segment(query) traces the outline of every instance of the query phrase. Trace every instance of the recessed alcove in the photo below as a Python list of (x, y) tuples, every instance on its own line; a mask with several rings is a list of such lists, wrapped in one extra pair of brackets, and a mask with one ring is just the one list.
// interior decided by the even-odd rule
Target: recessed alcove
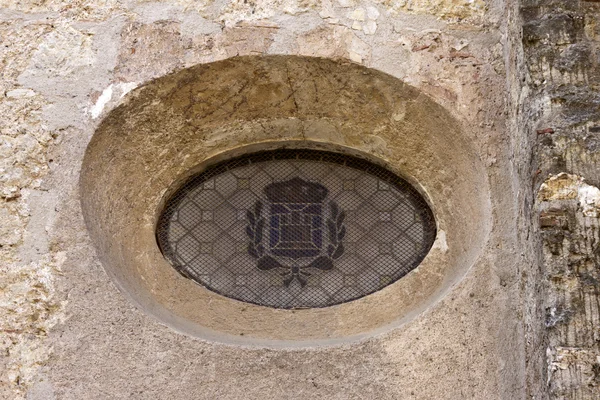
[[(435, 101), (390, 75), (352, 63), (307, 57), (274, 56), (266, 57), (240, 57), (192, 67), (149, 82), (129, 94), (124, 103), (110, 112), (100, 124), (88, 147), (82, 168), (80, 187), (85, 221), (102, 263), (117, 285), (144, 311), (180, 332), (210, 340), (264, 346), (322, 345), (357, 340), (407, 322), (440, 299), (470, 269), (484, 248), (491, 224), (489, 193), (485, 168), (457, 120)], [(155, 236), (159, 216), (170, 196), (188, 179), (216, 163), (250, 153), (284, 148), (322, 150), (360, 158), (381, 166), (408, 181), (426, 199), (435, 216), (437, 237), (432, 248), (417, 268), (381, 290), (349, 302), (328, 307), (294, 310), (269, 308), (224, 297), (179, 274), (162, 255)]]

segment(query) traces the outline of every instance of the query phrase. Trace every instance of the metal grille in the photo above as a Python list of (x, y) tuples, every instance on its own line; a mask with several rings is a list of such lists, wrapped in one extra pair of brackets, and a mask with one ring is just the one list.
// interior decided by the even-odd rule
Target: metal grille
[(211, 166), (185, 183), (167, 202), (157, 225), (157, 241), (164, 255), (181, 274), (217, 293), (237, 300), (277, 308), (291, 309), (325, 307), (354, 300), (379, 290), (396, 281), (418, 266), (432, 246), (436, 233), (434, 217), (426, 202), (410, 184), (384, 168), (359, 158), (323, 151), (282, 149), (250, 154)]

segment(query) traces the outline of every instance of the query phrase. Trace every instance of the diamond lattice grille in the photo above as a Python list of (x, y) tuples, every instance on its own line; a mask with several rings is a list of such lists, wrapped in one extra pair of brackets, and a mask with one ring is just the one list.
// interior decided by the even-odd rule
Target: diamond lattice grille
[(411, 185), (386, 169), (361, 159), (340, 154), (313, 150), (278, 150), (251, 154), (212, 166), (188, 181), (170, 198), (159, 219), (157, 230), (158, 243), (165, 256), (180, 273), (213, 291), (230, 298), (261, 305), (284, 309), (324, 307), (354, 300), (379, 290), (398, 280), (417, 267), (432, 246), (436, 233), (435, 223), (432, 212), (423, 198)]

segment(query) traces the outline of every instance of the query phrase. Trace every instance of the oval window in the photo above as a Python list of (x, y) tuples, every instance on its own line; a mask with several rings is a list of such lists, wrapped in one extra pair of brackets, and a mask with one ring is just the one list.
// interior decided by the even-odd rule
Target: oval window
[(212, 291), (233, 299), (274, 308), (293, 309), (325, 307), (354, 300), (379, 290), (395, 282), (417, 267), (431, 248), (436, 235), (436, 226), (432, 211), (423, 197), (406, 181), (384, 168), (363, 159), (342, 154), (315, 150), (282, 150), (249, 154), (212, 165), (190, 179), (168, 199), (157, 223), (157, 242), (166, 259), (183, 275)]

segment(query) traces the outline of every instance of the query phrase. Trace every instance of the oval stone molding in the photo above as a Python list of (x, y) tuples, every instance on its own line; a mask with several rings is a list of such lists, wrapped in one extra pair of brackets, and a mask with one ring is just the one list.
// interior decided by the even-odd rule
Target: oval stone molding
[[(406, 323), (443, 297), (476, 261), (486, 242), (491, 224), (489, 191), (485, 170), (470, 140), (463, 134), (460, 125), (448, 112), (424, 94), (389, 75), (351, 63), (314, 58), (290, 56), (239, 57), (193, 67), (151, 81), (130, 93), (123, 104), (110, 112), (100, 124), (87, 149), (82, 168), (80, 187), (83, 211), (88, 230), (107, 273), (140, 308), (163, 323), (185, 334), (226, 343), (279, 347), (334, 344), (360, 339)], [(177, 273), (160, 253), (155, 234), (157, 220), (166, 200), (186, 180), (216, 162), (247, 153), (282, 148), (324, 149), (360, 157), (385, 167), (410, 182), (428, 200), (436, 218), (438, 235), (431, 251), (415, 270), (382, 290), (353, 301), (329, 307), (300, 310), (273, 309), (226, 298), (199, 285)]]

